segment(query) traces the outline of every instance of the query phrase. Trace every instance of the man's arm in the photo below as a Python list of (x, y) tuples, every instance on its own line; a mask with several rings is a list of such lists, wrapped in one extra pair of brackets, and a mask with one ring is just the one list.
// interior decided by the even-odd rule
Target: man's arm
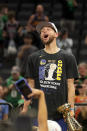
[(38, 116), (39, 130), (42, 131), (48, 131), (47, 120), (47, 110), (46, 106), (45, 97), (43, 92), (42, 91), (39, 99), (38, 112)]
[(3, 120), (8, 120), (8, 114), (4, 114), (3, 116)]
[(35, 80), (30, 78), (27, 79), (29, 85), (31, 88), (35, 88)]
[[(47, 120), (47, 109), (45, 99), (44, 92), (40, 90), (36, 89), (32, 89), (32, 93), (28, 96), (29, 98), (33, 97), (34, 98), (38, 98), (39, 103), (38, 104), (38, 123), (39, 131), (48, 131)], [(24, 114), (28, 111), (28, 107), (31, 102), (31, 100), (26, 101), (25, 99), (23, 110), (22, 109), (21, 113)]]
[(3, 116), (3, 120), (7, 120), (8, 119), (9, 107), (7, 104), (5, 107), (4, 105), (3, 113), (4, 111)]
[(49, 19), (48, 16), (45, 16), (45, 21), (47, 21), (48, 23)]
[(28, 26), (29, 26), (31, 30), (35, 30), (36, 29), (32, 26), (32, 22), (35, 16), (36, 15), (32, 15), (32, 17), (31, 15), (28, 21)]
[(74, 106), (75, 94), (75, 90), (74, 83), (74, 79), (73, 78), (71, 79), (67, 79), (68, 89), (68, 103), (72, 104), (71, 105), (71, 114), (73, 117), (74, 113)]
[(32, 94), (29, 95), (29, 98), (33, 97), (38, 98), (39, 103), (38, 106), (38, 123), (39, 131), (48, 131), (47, 120), (47, 109), (45, 99), (44, 92), (40, 90), (36, 89), (32, 89)]
[(26, 50), (27, 49), (29, 48), (29, 45), (23, 45), (19, 50), (17, 57), (20, 59), (22, 58), (24, 53)]

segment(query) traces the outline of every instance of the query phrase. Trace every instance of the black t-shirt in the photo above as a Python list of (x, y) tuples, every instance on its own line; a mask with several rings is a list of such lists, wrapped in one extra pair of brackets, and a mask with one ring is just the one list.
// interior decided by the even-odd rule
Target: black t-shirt
[(29, 78), (33, 78), (35, 81), (35, 87), (44, 91), (46, 99), (47, 106), (48, 112), (48, 117), (51, 118), (52, 118), (57, 115), (56, 114), (57, 108), (61, 105), (67, 102), (68, 91), (67, 90), (67, 79), (74, 78), (74, 79), (78, 78), (78, 74), (76, 61), (74, 56), (71, 54), (67, 54), (64, 50), (60, 50), (60, 51), (54, 54), (49, 54), (44, 51), (45, 50), (41, 50), (31, 55), (28, 60), (26, 71), (26, 77)]

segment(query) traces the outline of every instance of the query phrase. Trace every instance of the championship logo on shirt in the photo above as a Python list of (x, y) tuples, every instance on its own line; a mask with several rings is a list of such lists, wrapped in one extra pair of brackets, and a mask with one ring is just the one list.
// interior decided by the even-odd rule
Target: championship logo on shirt
[[(48, 76), (45, 76), (45, 80), (51, 80), (52, 81), (56, 79), (54, 78), (53, 77), (53, 73), (54, 75), (55, 71), (57, 68), (56, 64), (52, 63), (47, 65), (49, 66), (49, 68), (47, 72), (48, 72)], [(47, 64), (45, 67), (46, 69)]]
[(46, 64), (46, 60), (44, 59), (43, 58), (40, 62), (41, 67), (40, 65), (39, 70), (39, 79), (52, 81), (56, 80), (60, 81), (61, 80), (62, 70), (62, 64), (63, 66), (62, 60), (58, 60), (58, 64), (57, 65), (54, 63), (50, 63)]
[(39, 80), (42, 91), (43, 90), (46, 92), (52, 91), (50, 92), (56, 91), (57, 87), (60, 86), (61, 82), (62, 72), (62, 67), (63, 63), (62, 60), (58, 60), (57, 62), (52, 60), (45, 61), (47, 60), (43, 59), (40, 61), (39, 72)]

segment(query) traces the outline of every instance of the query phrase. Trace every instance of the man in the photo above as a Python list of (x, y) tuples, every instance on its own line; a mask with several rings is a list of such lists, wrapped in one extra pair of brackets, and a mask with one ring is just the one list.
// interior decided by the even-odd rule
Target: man
[(4, 53), (4, 43), (3, 32), (5, 25), (7, 21), (7, 17), (6, 19), (7, 15), (6, 17), (5, 12), (3, 12), (3, 7), (1, 5), (0, 10), (0, 66), (2, 66)]
[(20, 47), (18, 54), (18, 58), (17, 56), (18, 60), (17, 58), (18, 62), (18, 63), (21, 69), (21, 74), (24, 75), (23, 73), (26, 71), (24, 69), (26, 68), (24, 68), (27, 62), (28, 56), (32, 54), (33, 53), (38, 50), (33, 44), (34, 38), (32, 34), (30, 33), (32, 32), (28, 32), (28, 33), (24, 35), (24, 45)]
[[(3, 99), (4, 91), (3, 87), (0, 85), (0, 120), (7, 120), (8, 119), (9, 107), (10, 106), (6, 105), (6, 101)], [(3, 104), (2, 105), (2, 103), (3, 103)], [(5, 103), (5, 104), (4, 105), (4, 103)]]
[(11, 71), (11, 75), (7, 80), (6, 85), (7, 83), (7, 90), (5, 90), (5, 94), (8, 94), (6, 96), (6, 100), (10, 103), (15, 107), (17, 107), (18, 103), (18, 102), (21, 98), (21, 94), (17, 91), (14, 85), (14, 84), (16, 81), (22, 79), (20, 78), (24, 78), (20, 75), (20, 70), (18, 66), (13, 66)]
[(14, 56), (17, 52), (16, 46), (17, 47), (18, 47), (17, 42), (17, 35), (19, 27), (20, 26), (18, 21), (16, 20), (15, 16), (15, 12), (14, 11), (10, 11), (8, 15), (8, 22), (6, 24), (4, 28), (4, 34), (5, 44), (5, 48), (8, 48), (7, 53), (8, 51), (8, 55), (12, 54), (11, 55), (13, 54)]
[[(73, 117), (74, 113), (74, 98), (75, 94), (74, 83), (74, 79), (76, 79), (78, 77), (77, 68), (76, 62), (74, 56), (71, 54), (67, 54), (64, 50), (60, 50), (57, 46), (56, 43), (56, 39), (58, 36), (58, 32), (56, 27), (53, 23), (49, 22), (43, 22), (38, 25), (37, 26), (37, 30), (40, 34), (41, 39), (43, 42), (45, 46), (45, 48), (33, 54), (29, 57), (26, 72), (26, 76), (28, 79), (29, 85), (33, 88), (38, 88), (44, 91), (46, 99), (47, 106), (48, 112), (48, 118), (54, 120), (58, 121), (60, 123), (62, 116), (59, 118), (58, 119), (59, 115), (57, 115), (57, 108), (62, 105), (68, 102), (71, 104), (71, 112), (70, 112)], [(61, 130), (67, 131), (66, 126), (61, 128), (63, 129)], [(62, 119), (63, 124), (61, 125), (63, 126), (65, 124)]]
[(83, 62), (81, 62), (78, 66), (79, 78), (80, 78), (84, 79), (82, 80), (87, 79), (87, 63)]
[(49, 21), (49, 18), (48, 17), (44, 15), (44, 9), (42, 5), (37, 5), (36, 8), (36, 13), (30, 16), (28, 23), (28, 26), (29, 24), (32, 31), (36, 30), (36, 28), (37, 24), (38, 24), (43, 21)]

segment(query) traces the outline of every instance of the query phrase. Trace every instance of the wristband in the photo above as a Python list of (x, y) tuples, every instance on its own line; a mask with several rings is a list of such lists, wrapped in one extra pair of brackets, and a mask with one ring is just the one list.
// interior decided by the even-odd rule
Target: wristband
[(71, 111), (74, 111), (74, 108), (70, 108)]

